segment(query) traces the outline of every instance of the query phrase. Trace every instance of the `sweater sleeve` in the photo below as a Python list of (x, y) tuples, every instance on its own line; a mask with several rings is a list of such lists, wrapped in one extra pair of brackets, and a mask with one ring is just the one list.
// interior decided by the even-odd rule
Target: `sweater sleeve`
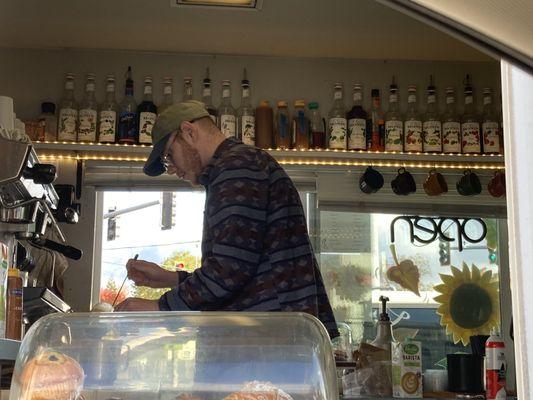
[(203, 255), (202, 265), (174, 288), (163, 295), (160, 301), (160, 308), (174, 310), (215, 310), (242, 290), (255, 275), (263, 250), (266, 227), (266, 219), (268, 199), (268, 173), (257, 166), (246, 163), (248, 165), (220, 171), (208, 188), (206, 206), (208, 228), (212, 237), (212, 252)]

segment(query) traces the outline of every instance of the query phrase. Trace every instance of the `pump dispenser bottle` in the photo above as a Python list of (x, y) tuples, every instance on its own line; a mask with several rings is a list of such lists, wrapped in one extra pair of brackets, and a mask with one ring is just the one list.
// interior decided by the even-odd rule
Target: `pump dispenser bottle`
[(388, 351), (390, 356), (391, 347), (391, 343), (394, 342), (394, 339), (392, 331), (392, 325), (388, 314), (386, 309), (386, 305), (389, 300), (388, 297), (381, 296), (379, 300), (382, 302), (382, 309), (377, 326), (377, 333), (376, 337), (372, 343), (373, 346), (381, 348)]

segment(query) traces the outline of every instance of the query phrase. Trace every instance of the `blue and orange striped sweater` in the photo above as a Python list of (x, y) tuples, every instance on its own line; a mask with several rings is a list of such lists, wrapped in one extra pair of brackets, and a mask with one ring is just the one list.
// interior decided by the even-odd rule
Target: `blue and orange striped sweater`
[(232, 139), (226, 139), (217, 149), (209, 164), (202, 172), (199, 182), (206, 187), (201, 267), (191, 273), (179, 272), (179, 285), (163, 295), (158, 303), (163, 310), (238, 311), (290, 311), (306, 312), (315, 316), (324, 324), (332, 338), (338, 335), (335, 320), (309, 239), (304, 212), (295, 186), (281, 166), (267, 152)]

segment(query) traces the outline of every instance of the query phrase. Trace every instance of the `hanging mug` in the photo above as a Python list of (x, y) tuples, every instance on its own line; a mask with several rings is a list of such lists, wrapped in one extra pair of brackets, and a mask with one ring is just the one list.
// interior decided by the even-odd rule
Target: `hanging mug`
[(427, 177), (423, 184), (424, 191), (430, 196), (437, 196), (442, 194), (448, 192), (448, 186), (444, 177), (444, 176), (435, 169), (431, 169), (429, 172)]
[(416, 192), (416, 184), (412, 175), (403, 167), (398, 170), (398, 174), (391, 182), (391, 187), (395, 194), (400, 195), (407, 195)]
[(478, 176), (473, 172), (469, 168), (463, 172), (463, 175), (456, 184), (456, 186), (458, 193), (464, 196), (468, 196), (477, 195), (481, 193), (482, 189), (481, 183)]

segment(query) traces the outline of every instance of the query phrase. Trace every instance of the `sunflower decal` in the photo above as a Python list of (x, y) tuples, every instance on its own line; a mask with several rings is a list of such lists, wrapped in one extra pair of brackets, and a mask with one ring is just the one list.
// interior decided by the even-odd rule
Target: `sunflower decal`
[(476, 335), (488, 335), (491, 329), (499, 324), (498, 283), (491, 271), (482, 272), (474, 265), (470, 268), (463, 262), (462, 271), (452, 265), (451, 269), (452, 275), (439, 274), (443, 282), (433, 288), (441, 294), (433, 299), (440, 304), (436, 313), (441, 316), (441, 325), (446, 327), (446, 333), (453, 335), (454, 344), (461, 342), (465, 346), (469, 344), (470, 337)]

